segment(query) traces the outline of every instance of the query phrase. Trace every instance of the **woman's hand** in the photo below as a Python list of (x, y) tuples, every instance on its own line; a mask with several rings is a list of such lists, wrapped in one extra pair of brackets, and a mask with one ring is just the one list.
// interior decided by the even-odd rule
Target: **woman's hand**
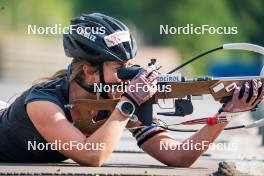
[(135, 103), (139, 106), (143, 103), (147, 101), (149, 99), (156, 93), (157, 89), (157, 77), (158, 75), (157, 68), (154, 64), (146, 69), (141, 70), (130, 82), (128, 86), (128, 88), (124, 94), (126, 97)]
[(228, 112), (232, 112), (247, 111), (255, 108), (263, 99), (264, 92), (264, 88), (263, 84), (260, 88), (258, 85), (258, 81), (254, 79), (250, 82), (246, 82), (242, 87), (237, 87), (234, 92), (232, 99), (232, 100), (224, 104), (220, 111)]

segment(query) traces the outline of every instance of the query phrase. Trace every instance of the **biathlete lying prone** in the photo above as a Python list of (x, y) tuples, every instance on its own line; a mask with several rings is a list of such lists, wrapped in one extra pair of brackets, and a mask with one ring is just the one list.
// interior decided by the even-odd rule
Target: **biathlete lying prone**
[[(90, 166), (101, 166), (113, 151), (123, 132), (128, 127), (135, 127), (140, 126), (140, 122), (135, 122), (130, 119), (132, 113), (145, 102), (155, 94), (155, 89), (136, 92), (128, 90), (121, 95), (114, 96), (122, 96), (114, 111), (110, 113), (103, 111), (98, 112), (94, 111), (87, 112), (87, 118), (95, 119), (107, 119), (100, 127), (92, 132), (89, 132), (89, 124), (82, 123), (82, 126), (75, 123), (80, 117), (80, 112), (74, 110), (65, 106), (70, 103), (73, 99), (80, 98), (92, 98), (96, 99), (97, 96), (91, 90), (92, 83), (99, 83), (114, 84), (119, 83), (124, 80), (119, 79), (117, 75), (117, 70), (121, 68), (131, 67), (129, 60), (135, 57), (137, 50), (136, 43), (127, 26), (117, 19), (98, 13), (92, 14), (84, 14), (72, 20), (71, 23), (74, 29), (79, 29), (63, 35), (63, 44), (65, 52), (67, 56), (73, 58), (68, 73), (66, 68), (66, 70), (59, 71), (51, 78), (36, 84), (21, 94), (12, 104), (7, 107), (3, 105), (0, 111), (0, 162), (57, 162), (65, 160), (69, 158), (75, 161), (81, 165)], [(212, 125), (206, 125), (200, 130), (182, 143), (174, 139), (163, 129), (156, 124), (149, 126), (132, 130), (131, 131), (136, 139), (139, 147), (151, 156), (163, 163), (170, 166), (190, 167), (208, 148), (207, 146), (202, 150), (185, 150), (181, 149), (182, 144), (188, 140), (192, 140), (194, 144), (204, 141), (212, 143), (223, 130), (227, 123)], [(264, 90), (258, 92), (257, 81), (253, 79), (252, 83), (246, 83), (243, 97), (239, 99), (240, 86), (235, 91), (232, 100), (226, 103), (222, 111), (228, 112), (238, 111), (243, 111), (254, 108), (258, 103), (262, 101)], [(135, 85), (140, 82), (143, 85), (152, 86), (157, 84), (157, 67), (153, 65), (139, 72), (131, 81), (129, 86)], [(101, 144), (99, 148), (92, 150), (85, 148), (80, 149), (77, 145), (73, 145), (70, 149), (63, 147), (53, 150), (50, 145), (43, 150), (28, 148), (34, 144), (51, 144), (58, 141), (62, 144), (70, 144), (74, 141), (79, 144), (83, 145), (92, 144)], [(161, 141), (170, 145), (177, 145), (180, 150), (160, 150), (160, 145)], [(87, 27), (104, 29), (104, 32), (93, 33), (91, 31), (87, 33)], [(113, 98), (113, 94), (109, 93), (105, 93), (98, 96), (105, 99)], [(247, 101), (250, 90), (253, 91), (250, 101)], [(86, 32), (81, 32), (83, 28)]]

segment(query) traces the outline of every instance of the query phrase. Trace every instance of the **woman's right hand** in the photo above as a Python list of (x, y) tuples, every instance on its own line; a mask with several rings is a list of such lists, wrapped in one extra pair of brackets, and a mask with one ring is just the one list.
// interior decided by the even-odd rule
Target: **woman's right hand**
[(157, 73), (158, 68), (154, 65), (150, 65), (147, 69), (142, 69), (130, 82), (125, 93), (124, 94), (127, 98), (131, 100), (139, 106), (143, 103), (150, 99), (156, 92), (157, 90), (157, 83), (158, 71)]

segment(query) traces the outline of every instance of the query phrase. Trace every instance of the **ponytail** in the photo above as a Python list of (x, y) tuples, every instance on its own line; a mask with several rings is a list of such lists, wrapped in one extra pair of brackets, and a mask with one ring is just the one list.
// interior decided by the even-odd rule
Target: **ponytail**
[(33, 85), (41, 83), (46, 81), (53, 80), (58, 78), (62, 78), (64, 77), (70, 81), (77, 79), (81, 82), (83, 82), (84, 78), (84, 76), (83, 69), (82, 69), (84, 64), (89, 65), (91, 68), (91, 74), (95, 73), (98, 69), (98, 67), (97, 66), (93, 66), (89, 63), (85, 61), (80, 59), (74, 58), (71, 63), (71, 70), (72, 68), (70, 75), (67, 74), (69, 74), (67, 69), (62, 69), (55, 72), (52, 76), (48, 77), (43, 77), (38, 79), (33, 82)]

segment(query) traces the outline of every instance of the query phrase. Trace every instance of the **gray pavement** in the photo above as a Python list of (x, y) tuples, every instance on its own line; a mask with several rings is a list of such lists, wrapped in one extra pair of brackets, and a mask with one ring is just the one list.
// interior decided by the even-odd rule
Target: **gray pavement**
[(31, 174), (68, 174), (80, 174), (103, 175), (161, 175), (159, 176), (168, 175), (196, 175), (194, 176), (203, 175), (208, 175), (212, 173), (217, 170), (217, 165), (218, 161), (214, 160), (200, 159), (195, 165), (190, 168), (180, 168), (168, 167), (163, 165), (156, 161), (152, 158), (145, 154), (136, 154), (114, 153), (108, 160), (101, 168), (91, 167), (83, 167), (76, 164), (69, 160), (68, 159), (65, 163), (55, 164), (0, 164), (0, 174), (4, 173), (13, 174), (13, 173), (24, 174), (30, 173)]

